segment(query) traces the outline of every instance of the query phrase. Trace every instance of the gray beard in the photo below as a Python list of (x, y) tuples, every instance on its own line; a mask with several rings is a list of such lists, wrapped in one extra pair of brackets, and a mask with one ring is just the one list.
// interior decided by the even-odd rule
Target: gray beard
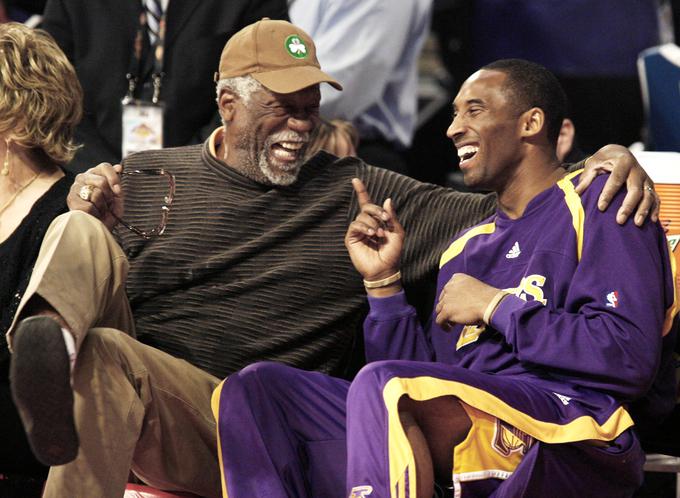
[(300, 159), (295, 163), (286, 171), (279, 170), (278, 172), (273, 170), (267, 160), (267, 152), (271, 149), (272, 145), (281, 139), (283, 137), (277, 136), (270, 136), (267, 139), (262, 150), (259, 155), (258, 165), (260, 170), (272, 185), (283, 186), (288, 186), (292, 184), (296, 181), (302, 165), (304, 162), (304, 154), (301, 154)]
[[(300, 159), (287, 171), (281, 171), (277, 172), (273, 170), (267, 160), (267, 152), (276, 141), (282, 137), (271, 136), (267, 138), (262, 149), (258, 154), (256, 164), (247, 160), (245, 161), (246, 167), (239, 170), (243, 175), (259, 183), (280, 186), (288, 186), (294, 183), (297, 179), (299, 172), (304, 161), (304, 154), (302, 154)], [(246, 134), (238, 139), (238, 148), (247, 155), (247, 151), (251, 146)], [(223, 125), (226, 131), (226, 124), (223, 120)]]
[(266, 151), (264, 151), (260, 154), (259, 165), (260, 170), (271, 183), (272, 185), (283, 186), (288, 186), (294, 183), (297, 179), (302, 163), (302, 161), (298, 161), (295, 168), (290, 171), (281, 171), (277, 172), (273, 171), (268, 162)]

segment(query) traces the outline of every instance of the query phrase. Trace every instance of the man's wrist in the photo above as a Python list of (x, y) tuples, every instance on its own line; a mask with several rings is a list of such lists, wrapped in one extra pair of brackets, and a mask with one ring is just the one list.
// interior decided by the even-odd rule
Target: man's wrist
[(367, 294), (371, 297), (379, 298), (383, 298), (392, 296), (402, 291), (403, 288), (400, 281), (393, 283), (387, 286), (371, 289), (366, 289)]
[(483, 322), (489, 326), (494, 313), (498, 307), (500, 303), (505, 297), (509, 295), (508, 291), (503, 290), (499, 290), (491, 299), (488, 303), (483, 314)]
[(379, 288), (386, 287), (395, 283), (401, 280), (401, 272), (399, 270), (390, 272), (387, 276), (376, 278), (366, 279), (362, 280), (366, 289), (374, 289)]
[(364, 279), (363, 282), (368, 295), (372, 297), (388, 297), (402, 291), (401, 278), (401, 273), (398, 269), (397, 271), (392, 271), (387, 276), (380, 278)]

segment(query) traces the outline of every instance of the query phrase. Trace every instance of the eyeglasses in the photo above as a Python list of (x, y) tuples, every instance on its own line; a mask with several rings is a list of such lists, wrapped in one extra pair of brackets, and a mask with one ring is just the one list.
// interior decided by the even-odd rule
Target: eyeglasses
[(141, 229), (126, 222), (114, 214), (112, 215), (121, 225), (143, 238), (148, 240), (153, 237), (163, 235), (167, 224), (169, 212), (174, 198), (175, 190), (175, 178), (173, 174), (161, 168), (155, 169), (147, 169), (141, 170), (137, 169), (129, 170), (125, 170), (120, 174), (130, 179), (144, 177), (156, 177), (160, 180), (164, 178), (167, 183), (167, 188), (164, 184), (160, 186), (154, 184), (153, 189), (167, 189), (164, 193), (162, 206), (160, 206), (161, 214), (160, 222), (152, 229), (147, 231)]

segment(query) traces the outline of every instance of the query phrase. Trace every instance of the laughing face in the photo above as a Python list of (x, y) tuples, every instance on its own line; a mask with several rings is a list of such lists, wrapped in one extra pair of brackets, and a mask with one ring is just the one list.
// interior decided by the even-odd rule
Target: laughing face
[(447, 132), (447, 136), (452, 139), (457, 149), (460, 160), (460, 168), (463, 173), (465, 184), (472, 188), (487, 190), (497, 190), (513, 175), (513, 168), (519, 161), (521, 143), (519, 113), (509, 100), (510, 95), (504, 88), (506, 74), (500, 71), (488, 70), (480, 70), (465, 81), (453, 103), (454, 118)]
[(237, 99), (223, 116), (226, 128), (225, 141), (228, 147), (226, 162), (246, 176), (261, 183), (282, 186), (286, 186), (295, 182), (304, 160), (304, 154), (310, 138), (310, 133), (315, 127), (318, 120), (320, 93), (317, 85), (289, 94), (277, 94), (264, 89), (255, 91), (248, 102)]

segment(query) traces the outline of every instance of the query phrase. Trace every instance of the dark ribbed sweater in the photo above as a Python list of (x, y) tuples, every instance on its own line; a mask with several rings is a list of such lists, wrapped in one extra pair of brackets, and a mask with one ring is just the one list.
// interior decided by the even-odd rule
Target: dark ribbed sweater
[[(175, 174), (177, 186), (166, 233), (148, 242), (122, 228), (117, 231), (123, 247), (131, 262), (127, 288), (140, 340), (186, 360), (220, 378), (254, 361), (273, 360), (338, 375), (344, 373), (365, 312), (365, 293), (360, 276), (352, 266), (342, 239), (358, 208), (350, 180), (356, 176), (363, 180), (376, 204), (390, 196), (407, 234), (402, 260), (403, 283), (424, 314), (430, 311), (439, 256), (455, 233), (489, 215), (495, 205), (495, 197), (456, 192), (367, 165), (354, 158), (338, 159), (322, 152), (304, 165), (295, 184), (288, 187), (264, 186), (244, 177), (209, 154), (208, 144), (140, 153), (126, 159), (126, 168), (164, 168)], [(143, 188), (145, 180), (135, 177), (126, 184), (126, 221), (150, 228), (157, 222), (161, 195), (157, 187)]]

